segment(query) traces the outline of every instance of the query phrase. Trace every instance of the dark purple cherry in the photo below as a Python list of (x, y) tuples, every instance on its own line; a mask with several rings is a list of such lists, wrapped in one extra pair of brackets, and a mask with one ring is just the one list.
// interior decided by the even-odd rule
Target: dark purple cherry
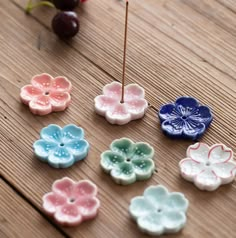
[(77, 7), (80, 1), (81, 0), (54, 0), (52, 1), (56, 8), (62, 10), (72, 10), (76, 7)]
[(52, 20), (52, 28), (55, 34), (59, 36), (61, 38), (71, 38), (77, 34), (80, 26), (78, 17), (76, 13), (71, 11), (63, 11), (58, 13), (57, 13)]

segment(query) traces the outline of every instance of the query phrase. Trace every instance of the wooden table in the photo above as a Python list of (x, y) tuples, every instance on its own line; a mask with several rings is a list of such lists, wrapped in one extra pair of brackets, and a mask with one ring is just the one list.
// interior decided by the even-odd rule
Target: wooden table
[[(50, 24), (56, 10), (48, 8), (38, 8), (30, 16), (23, 14), (27, 0), (0, 1), (0, 160), (1, 166), (0, 237), (20, 237), (29, 238), (34, 237), (121, 238), (136, 238), (147, 237), (138, 230), (136, 224), (131, 220), (127, 210), (131, 198), (142, 194), (144, 189), (150, 184), (164, 184), (169, 190), (183, 192), (190, 201), (187, 226), (178, 234), (170, 236), (180, 238), (218, 237), (234, 238), (236, 233), (236, 182), (219, 188), (214, 192), (203, 192), (181, 178), (179, 174), (178, 162), (185, 157), (186, 149), (192, 142), (171, 140), (163, 135), (156, 114), (162, 104), (174, 101), (177, 96), (190, 95), (199, 99), (202, 104), (210, 105), (214, 112), (214, 122), (201, 141), (211, 144), (220, 142), (224, 143), (235, 151), (236, 129), (236, 1), (232, 0), (130, 0), (127, 63), (127, 83), (136, 82), (144, 87), (150, 106), (146, 115), (143, 119), (132, 122), (124, 126), (112, 126), (94, 112), (94, 97), (100, 94), (104, 85), (115, 80), (121, 81), (122, 70), (123, 38), (125, 5), (119, 0), (89, 0), (79, 12), (81, 27), (80, 34), (70, 41), (66, 43), (57, 39), (51, 31)], [(97, 183), (102, 206), (96, 220), (86, 222), (76, 228), (65, 228), (57, 225), (43, 213), (41, 199), (44, 193), (50, 191), (52, 182), (65, 176), (78, 180), (89, 179)], [(101, 169), (99, 164), (101, 152), (107, 149), (113, 139), (127, 137), (135, 141), (145, 141), (154, 146), (156, 153), (155, 160), (158, 170), (150, 180), (126, 186), (116, 185)], [(31, 144), (39, 138), (40, 129), (52, 123), (63, 126), (72, 122), (85, 128), (87, 141), (92, 145), (87, 159), (67, 169), (54, 169), (34, 158)], [(72, 104), (65, 112), (55, 113), (42, 117), (32, 115), (27, 107), (21, 104), (19, 97), (20, 88), (29, 83), (32, 76), (46, 71), (54, 76), (65, 75), (73, 82)], [(41, 42), (38, 50), (39, 37)]]

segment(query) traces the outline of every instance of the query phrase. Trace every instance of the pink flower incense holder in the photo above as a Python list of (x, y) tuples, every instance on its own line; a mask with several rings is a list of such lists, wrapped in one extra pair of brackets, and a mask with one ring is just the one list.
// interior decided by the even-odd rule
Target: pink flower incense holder
[(128, 18), (128, 0), (126, 0), (125, 30), (124, 39), (124, 46), (123, 65), (122, 84), (117, 82), (113, 82), (104, 86), (103, 91), (103, 95), (100, 95), (95, 98), (95, 111), (100, 115), (105, 117), (107, 121), (112, 124), (116, 124), (121, 125), (126, 124), (132, 120), (135, 120), (143, 117), (148, 107), (148, 102), (144, 99), (145, 93), (143, 88), (136, 84), (130, 84), (125, 87), (125, 79), (126, 57), (127, 40)]
[(50, 74), (43, 74), (34, 76), (31, 81), (31, 84), (25, 86), (21, 88), (20, 98), (23, 103), (29, 106), (31, 113), (39, 115), (44, 115), (48, 114), (52, 112), (61, 111), (65, 110), (69, 105), (71, 100), (70, 92), (72, 88), (72, 84), (67, 78), (60, 76), (53, 78)]
[(95, 109), (96, 113), (106, 118), (106, 120), (112, 124), (116, 124), (121, 125), (126, 124), (132, 120), (135, 120), (141, 118), (145, 115), (146, 110), (148, 107), (148, 102), (144, 99), (145, 95), (145, 92), (143, 88), (136, 84), (130, 84), (124, 87), (124, 103), (121, 102), (121, 98), (122, 84), (117, 82), (113, 82), (104, 86), (103, 91), (103, 95), (100, 95), (95, 98)]
[(53, 216), (56, 221), (61, 225), (74, 226), (78, 225), (85, 220), (87, 220), (95, 218), (98, 212), (100, 206), (100, 202), (96, 196), (97, 194), (97, 186), (88, 180), (82, 180), (78, 182), (75, 182), (69, 178), (65, 177), (55, 181), (52, 186), (52, 192), (46, 193), (43, 197), (43, 209), (48, 215)]

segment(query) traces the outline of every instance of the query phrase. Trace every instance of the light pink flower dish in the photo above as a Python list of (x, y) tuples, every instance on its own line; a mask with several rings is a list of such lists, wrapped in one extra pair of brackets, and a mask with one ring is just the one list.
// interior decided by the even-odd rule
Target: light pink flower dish
[(52, 186), (52, 192), (46, 193), (43, 197), (43, 208), (48, 215), (53, 216), (56, 221), (61, 225), (74, 226), (78, 225), (85, 220), (92, 219), (96, 217), (98, 210), (100, 206), (100, 202), (96, 196), (97, 194), (97, 186), (88, 180), (82, 180), (78, 182), (75, 182), (69, 178), (65, 177), (55, 181)]
[(103, 95), (100, 95), (95, 98), (95, 110), (98, 115), (104, 116), (109, 123), (121, 125), (126, 124), (132, 120), (135, 120), (141, 118), (145, 115), (146, 110), (148, 107), (148, 102), (144, 99), (145, 95), (145, 92), (143, 88), (136, 84), (130, 84), (125, 86), (124, 93), (124, 102), (121, 104), (122, 87), (121, 83), (113, 82), (104, 86), (103, 91)]
[(48, 114), (52, 112), (61, 111), (65, 110), (71, 102), (71, 98), (70, 93), (72, 86), (71, 82), (67, 78), (60, 76), (53, 78), (50, 74), (43, 74), (34, 76), (31, 81), (31, 84), (25, 86), (21, 88), (20, 98), (23, 103), (29, 106), (31, 113), (39, 115), (44, 115)]

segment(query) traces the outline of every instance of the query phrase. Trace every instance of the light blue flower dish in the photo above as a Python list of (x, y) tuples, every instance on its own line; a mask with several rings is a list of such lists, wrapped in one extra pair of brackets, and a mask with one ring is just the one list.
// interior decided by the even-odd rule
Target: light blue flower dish
[(169, 192), (165, 187), (161, 185), (148, 187), (144, 192), (143, 196), (139, 196), (132, 199), (129, 209), (131, 216), (135, 219), (140, 230), (150, 235), (158, 236), (164, 234), (174, 233), (178, 232), (185, 226), (187, 218), (185, 214), (188, 208), (189, 202), (182, 193), (174, 192)]
[(163, 105), (160, 109), (158, 115), (160, 119), (161, 123), (161, 127), (164, 133), (168, 136), (172, 138), (188, 139), (195, 140), (199, 139), (210, 125), (213, 119), (213, 116), (209, 107), (200, 105), (198, 101), (194, 98), (190, 97), (178, 97), (175, 103)]
[(51, 124), (41, 130), (40, 137), (41, 139), (36, 141), (33, 145), (34, 153), (40, 160), (44, 162), (48, 162), (52, 167), (59, 168), (66, 168), (72, 166), (76, 162), (83, 159), (87, 156), (89, 148), (89, 144), (84, 138), (84, 131), (82, 128), (72, 124), (67, 125), (63, 128), (55, 124)]

